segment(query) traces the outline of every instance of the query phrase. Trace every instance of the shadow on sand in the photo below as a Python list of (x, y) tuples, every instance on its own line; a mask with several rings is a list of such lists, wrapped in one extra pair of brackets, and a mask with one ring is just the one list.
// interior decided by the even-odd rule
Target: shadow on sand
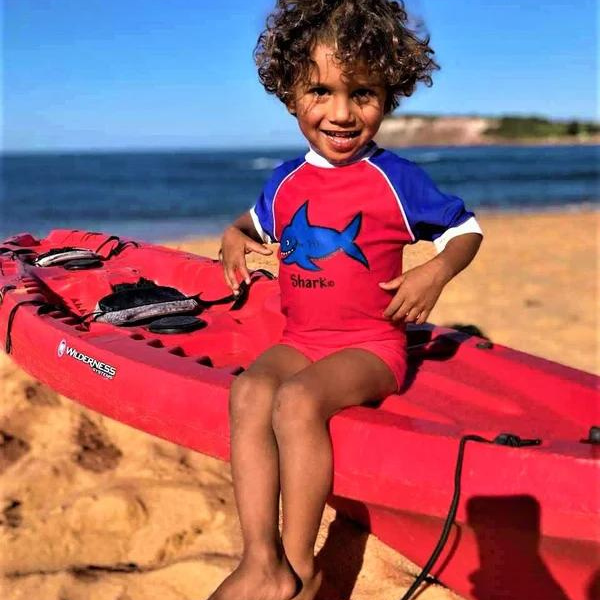
[[(460, 559), (460, 547), (469, 540), (474, 540), (479, 557), (479, 565), (469, 576), (471, 587), (471, 597), (477, 600), (571, 600), (550, 572), (539, 553), (540, 535), (540, 506), (536, 499), (528, 495), (496, 497), (474, 497), (467, 502), (467, 523), (458, 527), (462, 534), (455, 538), (453, 546), (443, 563), (434, 568), (434, 574), (444, 582), (443, 571), (448, 564)], [(323, 587), (319, 595), (319, 600), (349, 600), (353, 591), (362, 566), (368, 535), (366, 531), (370, 524), (369, 513), (365, 505), (343, 499), (341, 504), (345, 513), (350, 512), (360, 525), (338, 515), (330, 525), (326, 541), (317, 558), (329, 585)], [(600, 571), (595, 574), (587, 587), (586, 599), (593, 600), (600, 598)], [(333, 506), (340, 501), (332, 498)]]
[[(336, 513), (336, 518), (330, 523), (326, 540), (317, 557), (317, 564), (323, 569), (324, 581), (318, 596), (318, 600), (350, 600), (353, 591), (362, 566), (368, 536), (368, 532), (359, 524), (343, 517)], [(360, 503), (356, 503), (358, 509), (362, 513), (360, 517), (368, 519), (368, 513)]]

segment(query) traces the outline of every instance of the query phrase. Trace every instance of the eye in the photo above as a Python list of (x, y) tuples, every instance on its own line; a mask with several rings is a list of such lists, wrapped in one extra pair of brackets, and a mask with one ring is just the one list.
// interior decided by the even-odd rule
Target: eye
[(314, 96), (318, 98), (324, 97), (324, 96), (328, 94), (328, 89), (322, 86), (314, 86), (309, 89), (309, 93)]
[(360, 101), (367, 101), (376, 95), (372, 89), (366, 88), (360, 88), (355, 90), (353, 94), (356, 99)]

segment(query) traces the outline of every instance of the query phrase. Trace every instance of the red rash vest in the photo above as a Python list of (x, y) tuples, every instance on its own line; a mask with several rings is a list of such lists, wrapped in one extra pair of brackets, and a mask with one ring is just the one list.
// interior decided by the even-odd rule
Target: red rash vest
[(405, 343), (404, 327), (382, 316), (395, 292), (382, 290), (378, 285), (402, 273), (402, 255), (404, 246), (420, 240), (434, 241), (439, 252), (451, 237), (469, 232), (482, 233), (472, 212), (466, 211), (462, 199), (441, 193), (421, 168), (371, 143), (360, 158), (342, 166), (333, 166), (312, 149), (305, 157), (285, 162), (274, 170), (261, 195), (250, 211), (255, 227), (265, 242), (279, 242), (281, 305), (286, 321), (284, 336), (301, 342), (341, 348), (359, 342), (396, 339)]

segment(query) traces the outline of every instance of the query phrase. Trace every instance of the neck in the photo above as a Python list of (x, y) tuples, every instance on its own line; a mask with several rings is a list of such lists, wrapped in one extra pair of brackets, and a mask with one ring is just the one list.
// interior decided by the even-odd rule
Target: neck
[(362, 148), (355, 154), (347, 160), (334, 163), (330, 162), (324, 157), (311, 145), (309, 150), (305, 157), (307, 162), (312, 165), (327, 168), (333, 168), (347, 166), (368, 158), (379, 148), (375, 142), (371, 141)]

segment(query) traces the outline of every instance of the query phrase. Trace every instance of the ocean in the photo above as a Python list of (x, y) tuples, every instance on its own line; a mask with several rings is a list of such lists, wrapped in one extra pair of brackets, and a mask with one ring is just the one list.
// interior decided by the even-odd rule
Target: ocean
[[(36, 153), (2, 155), (2, 174), (0, 238), (24, 231), (43, 236), (52, 228), (71, 228), (100, 231), (152, 241), (211, 234), (218, 235), (226, 224), (252, 205), (273, 168), (285, 160), (303, 154), (303, 149), (185, 151)], [(401, 155), (420, 164), (444, 191), (460, 196), (476, 211), (534, 211), (563, 209), (578, 210), (596, 205), (600, 197), (599, 169), (600, 146), (551, 146), (543, 147), (492, 147), (412, 148), (396, 151)]]

